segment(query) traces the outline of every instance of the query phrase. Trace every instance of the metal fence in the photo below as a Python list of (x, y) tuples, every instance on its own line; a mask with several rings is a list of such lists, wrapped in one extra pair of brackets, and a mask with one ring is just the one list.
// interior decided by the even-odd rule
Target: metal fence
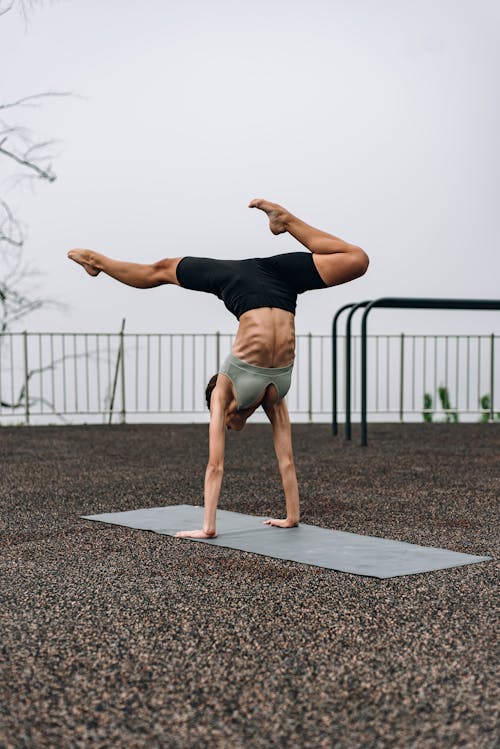
[[(220, 333), (192, 334), (132, 334), (118, 333), (7, 333), (0, 336), (0, 424), (95, 423), (153, 421), (187, 422), (208, 420), (204, 394), (206, 383), (230, 350), (234, 336)], [(422, 421), (424, 413), (435, 420), (457, 420), (470, 421), (500, 419), (500, 402), (495, 406), (495, 394), (500, 394), (498, 363), (500, 335), (406, 335), (368, 335), (369, 356), (372, 363), (368, 391), (368, 411), (372, 419)], [(286, 398), (294, 421), (330, 421), (332, 405), (332, 373), (331, 336), (307, 334), (297, 336), (296, 358), (291, 390)], [(354, 420), (360, 420), (360, 383), (359, 378), (360, 336), (352, 336), (353, 373), (352, 412)], [(339, 415), (342, 420), (344, 397), (344, 338), (340, 335), (338, 349)], [(266, 420), (260, 409), (256, 418)], [(443, 388), (448, 401), (443, 400)]]

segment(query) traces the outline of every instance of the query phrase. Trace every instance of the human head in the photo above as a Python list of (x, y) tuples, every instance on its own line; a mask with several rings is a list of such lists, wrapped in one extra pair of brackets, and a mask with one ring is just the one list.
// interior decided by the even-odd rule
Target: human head
[(214, 374), (210, 379), (206, 387), (205, 395), (208, 409), (210, 410), (210, 406), (212, 393), (216, 385), (218, 374)]
[[(234, 404), (228, 409), (226, 410), (225, 419), (227, 428), (236, 431), (241, 431), (245, 426), (247, 418), (255, 411), (259, 404), (248, 409), (237, 410)], [(207, 406), (210, 411), (211, 400), (212, 394), (217, 382), (217, 374), (212, 376), (207, 384), (205, 392)]]

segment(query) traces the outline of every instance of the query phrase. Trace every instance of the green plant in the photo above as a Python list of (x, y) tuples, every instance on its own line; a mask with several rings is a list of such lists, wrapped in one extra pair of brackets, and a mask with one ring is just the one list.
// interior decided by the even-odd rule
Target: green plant
[[(482, 413), (479, 421), (483, 423), (487, 423), (490, 421), (491, 401), (489, 394), (485, 394), (480, 397), (479, 401)], [(494, 421), (500, 421), (500, 413), (496, 412), (493, 416)]]
[(424, 410), (422, 414), (424, 422), (431, 423), (433, 419), (433, 414), (431, 411), (433, 403), (432, 397), (430, 393), (424, 393), (424, 405), (423, 403)]
[(445, 413), (445, 422), (448, 423), (453, 422), (457, 423), (459, 420), (459, 413), (453, 410), (450, 402), (448, 389), (447, 386), (441, 386), (438, 388), (439, 398), (441, 402), (442, 408)]

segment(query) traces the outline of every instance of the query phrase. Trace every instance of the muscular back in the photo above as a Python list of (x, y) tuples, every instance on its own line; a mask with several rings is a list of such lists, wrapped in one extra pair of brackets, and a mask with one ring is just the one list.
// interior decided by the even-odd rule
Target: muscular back
[(233, 354), (250, 364), (263, 367), (284, 367), (294, 360), (295, 352), (295, 339), (294, 316), (291, 312), (276, 307), (263, 307), (248, 311), (241, 315), (237, 334), (233, 346)]

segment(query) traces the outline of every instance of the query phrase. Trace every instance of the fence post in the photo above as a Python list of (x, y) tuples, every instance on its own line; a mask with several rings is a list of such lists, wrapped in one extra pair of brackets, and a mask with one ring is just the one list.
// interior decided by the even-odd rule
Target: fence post
[(122, 325), (120, 333), (120, 340), (121, 362), (121, 382), (122, 400), (121, 419), (121, 423), (124, 424), (126, 423), (126, 406), (125, 383), (125, 368), (124, 345), (124, 330), (126, 321), (124, 317), (122, 320)]
[(122, 318), (122, 324), (120, 334), (120, 344), (118, 348), (118, 351), (116, 363), (113, 383), (109, 409), (109, 417), (108, 424), (112, 424), (113, 411), (117, 384), (120, 367), (121, 358), (123, 354), (123, 332), (125, 324), (125, 318)]
[(405, 338), (404, 333), (401, 333), (400, 340), (400, 388), (399, 411), (399, 417), (401, 423), (403, 420), (404, 398), (404, 344)]
[(309, 331), (308, 338), (308, 419), (310, 423), (312, 420), (312, 335)]
[(490, 408), (489, 421), (492, 422), (494, 421), (494, 355), (495, 337), (492, 332), (490, 340)]
[(24, 383), (25, 405), (25, 420), (27, 426), (30, 422), (29, 391), (29, 380), (28, 357), (28, 346), (27, 331), (23, 331), (24, 351)]

